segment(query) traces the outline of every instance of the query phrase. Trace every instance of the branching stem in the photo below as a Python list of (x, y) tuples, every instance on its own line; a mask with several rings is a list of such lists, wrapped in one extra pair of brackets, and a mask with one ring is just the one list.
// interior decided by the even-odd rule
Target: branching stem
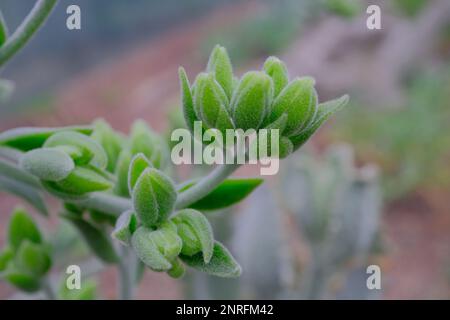
[(28, 15), (12, 35), (8, 39), (4, 45), (0, 49), (0, 66), (4, 65), (7, 61), (23, 47), (35, 33), (45, 21), (56, 4), (58, 0), (38, 0), (33, 8)]

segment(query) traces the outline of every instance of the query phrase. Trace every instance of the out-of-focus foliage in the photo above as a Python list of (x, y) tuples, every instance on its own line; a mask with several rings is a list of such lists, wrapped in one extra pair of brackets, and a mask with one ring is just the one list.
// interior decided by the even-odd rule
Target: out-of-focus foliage
[(340, 140), (350, 141), (356, 147), (357, 157), (364, 162), (370, 160), (374, 161), (382, 167), (384, 192), (388, 198), (397, 198), (413, 190), (422, 185), (446, 186), (450, 185), (450, 169), (448, 165), (448, 161), (450, 146), (450, 136), (448, 132), (448, 125), (450, 121), (450, 77), (447, 69), (440, 73), (431, 73), (420, 76), (412, 81), (407, 91), (407, 101), (403, 107), (383, 107), (352, 105), (347, 111), (345, 117), (338, 118), (337, 124), (332, 134)]
[(360, 12), (361, 12), (362, 6), (362, 2), (359, 0), (325, 0), (324, 4), (327, 9), (331, 12), (336, 14), (337, 15), (342, 17), (349, 18), (353, 17)]
[[(322, 158), (306, 153), (299, 154), (289, 159), (281, 174), (278, 192), (281, 206), (293, 217), (309, 250), (309, 258), (300, 275), (301, 286), (293, 290), (293, 296), (311, 299), (323, 298), (335, 294), (329, 291), (328, 285), (331, 277), (342, 270), (342, 266), (350, 261), (356, 262), (356, 266), (363, 265), (372, 251), (378, 233), (381, 210), (381, 199), (378, 188), (377, 169), (371, 165), (360, 168), (355, 167), (352, 148), (344, 145), (330, 147)], [(363, 296), (358, 298), (367, 298), (369, 291), (360, 282), (359, 287), (364, 287)], [(351, 267), (343, 272), (352, 272)]]
[(258, 12), (237, 24), (221, 31), (210, 34), (203, 46), (205, 55), (207, 55), (210, 47), (219, 40), (227, 48), (235, 63), (240, 64), (252, 58), (274, 54), (287, 47), (294, 38), (298, 35), (299, 29), (311, 11), (313, 6), (310, 0), (281, 0), (277, 1), (262, 1), (267, 7)]
[(422, 9), (426, 7), (428, 1), (426, 0), (393, 0), (393, 4), (395, 8), (403, 14), (410, 17), (413, 17), (420, 13)]

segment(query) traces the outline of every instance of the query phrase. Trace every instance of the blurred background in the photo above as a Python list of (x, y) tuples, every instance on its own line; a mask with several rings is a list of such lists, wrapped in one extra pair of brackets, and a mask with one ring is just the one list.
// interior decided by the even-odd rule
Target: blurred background
[[(267, 55), (276, 55), (285, 61), (292, 77), (302, 75), (315, 76), (321, 102), (349, 92), (352, 104), (342, 111), (299, 152), (281, 163), (281, 170), (238, 207), (208, 215), (215, 227), (217, 238), (230, 246), (245, 271), (238, 280), (219, 280), (191, 272), (184, 281), (174, 280), (163, 274), (147, 272), (138, 292), (140, 299), (205, 298), (271, 298), (450, 299), (450, 92), (450, 0), (404, 0), (376, 1), (381, 8), (381, 30), (369, 30), (366, 26), (368, 1), (362, 0), (134, 0), (60, 1), (47, 23), (24, 49), (4, 69), (1, 77), (15, 81), (16, 89), (10, 100), (0, 103), (0, 131), (19, 126), (57, 126), (89, 123), (96, 118), (103, 118), (125, 133), (135, 118), (143, 118), (157, 131), (165, 135), (173, 128), (182, 126), (177, 68), (183, 65), (191, 79), (205, 67), (209, 53), (217, 42), (227, 48), (238, 74), (250, 68), (260, 68)], [(97, 298), (115, 298), (115, 270), (99, 268), (87, 258), (88, 252), (69, 225), (55, 218), (48, 220), (37, 217), (52, 233), (55, 250), (64, 253), (58, 263), (61, 268), (80, 259), (90, 262), (93, 276), (92, 290)], [(33, 6), (34, 1), (1, 0), (0, 7), (6, 20), (13, 30)], [(0, 245), (4, 243), (8, 215), (20, 201), (0, 193)], [(67, 6), (74, 3), (81, 7), (82, 30), (69, 31), (65, 26)], [(373, 264), (381, 267), (382, 290), (367, 290), (366, 267)], [(0, 298), (21, 298), (20, 294), (4, 283), (0, 283)], [(258, 169), (246, 166), (237, 172), (241, 176), (257, 175)], [(192, 174), (206, 173), (205, 168), (197, 168)]]

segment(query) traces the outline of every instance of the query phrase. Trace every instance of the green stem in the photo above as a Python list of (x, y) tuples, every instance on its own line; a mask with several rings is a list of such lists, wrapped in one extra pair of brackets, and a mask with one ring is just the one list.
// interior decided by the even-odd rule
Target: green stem
[(119, 293), (118, 297), (122, 300), (129, 300), (133, 298), (134, 293), (134, 289), (136, 274), (135, 276), (136, 264), (135, 257), (133, 256), (133, 252), (127, 247), (121, 246), (121, 258), (118, 264), (119, 278)]
[[(229, 164), (223, 165), (217, 167), (193, 186), (185, 191), (179, 194), (176, 204), (176, 209), (182, 209), (187, 207), (198, 200), (204, 197), (222, 182), (236, 170), (240, 167), (240, 164)], [(100, 193), (93, 193), (88, 199), (78, 203), (87, 208), (118, 215), (132, 208), (132, 204), (130, 199), (125, 198), (110, 194), (98, 192)]]
[(8, 60), (22, 48), (42, 25), (49, 15), (52, 10), (56, 4), (58, 0), (38, 0), (33, 8), (28, 15), (21, 24), (16, 30), (8, 39), (4, 45), (0, 49), (0, 66), (4, 65)]
[(101, 192), (97, 192), (92, 194), (88, 199), (80, 201), (75, 201), (75, 203), (79, 204), (87, 208), (109, 213), (118, 216), (122, 213), (132, 208), (132, 203), (130, 199), (114, 195)]
[(215, 188), (229, 176), (240, 167), (240, 164), (227, 164), (225, 165), (221, 165), (217, 167), (209, 174), (203, 178), (196, 184), (179, 195), (176, 204), (176, 209), (181, 209), (185, 208), (199, 200), (205, 196)]

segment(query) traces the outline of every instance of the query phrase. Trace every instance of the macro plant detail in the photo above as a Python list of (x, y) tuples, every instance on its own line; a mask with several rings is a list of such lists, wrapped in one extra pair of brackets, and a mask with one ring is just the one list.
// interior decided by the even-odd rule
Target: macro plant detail
[[(116, 131), (104, 120), (96, 120), (92, 125), (60, 128), (19, 128), (0, 133), (0, 187), (22, 198), (43, 214), (48, 214), (49, 209), (43, 197), (46, 192), (60, 201), (60, 216), (73, 224), (94, 254), (106, 264), (115, 264), (119, 270), (120, 286), (119, 298), (130, 299), (145, 267), (157, 272), (165, 272), (176, 279), (183, 276), (187, 267), (218, 277), (239, 277), (241, 268), (228, 249), (216, 239), (207, 217), (208, 211), (229, 207), (241, 201), (262, 183), (262, 179), (229, 179), (240, 164), (223, 164), (216, 167), (207, 175), (197, 180), (180, 182), (173, 179), (168, 172), (169, 150), (167, 143), (143, 121), (137, 120), (133, 125), (128, 136)], [(285, 64), (276, 57), (267, 58), (261, 71), (251, 71), (238, 78), (234, 75), (232, 65), (225, 48), (217, 45), (212, 52), (205, 72), (200, 73), (191, 85), (183, 68), (179, 70), (182, 104), (186, 125), (193, 131), (194, 121), (201, 121), (204, 130), (211, 129), (222, 132), (228, 129), (279, 129), (279, 154), (282, 159), (300, 148), (331, 115), (347, 103), (348, 96), (325, 102), (319, 103), (314, 79), (307, 77), (290, 79)], [(10, 277), (11, 273), (32, 274), (36, 279), (45, 278), (51, 267), (50, 255), (34, 224), (24, 214), (12, 215), (11, 228), (17, 229), (15, 220), (21, 218), (24, 222), (21, 226), (30, 225), (23, 241), (12, 240), (1, 256), (2, 278), (23, 289), (21, 282)], [(40, 270), (26, 270), (27, 261), (40, 261)], [(38, 281), (29, 290), (48, 289)], [(276, 156), (278, 152), (269, 152), (269, 156)]]

